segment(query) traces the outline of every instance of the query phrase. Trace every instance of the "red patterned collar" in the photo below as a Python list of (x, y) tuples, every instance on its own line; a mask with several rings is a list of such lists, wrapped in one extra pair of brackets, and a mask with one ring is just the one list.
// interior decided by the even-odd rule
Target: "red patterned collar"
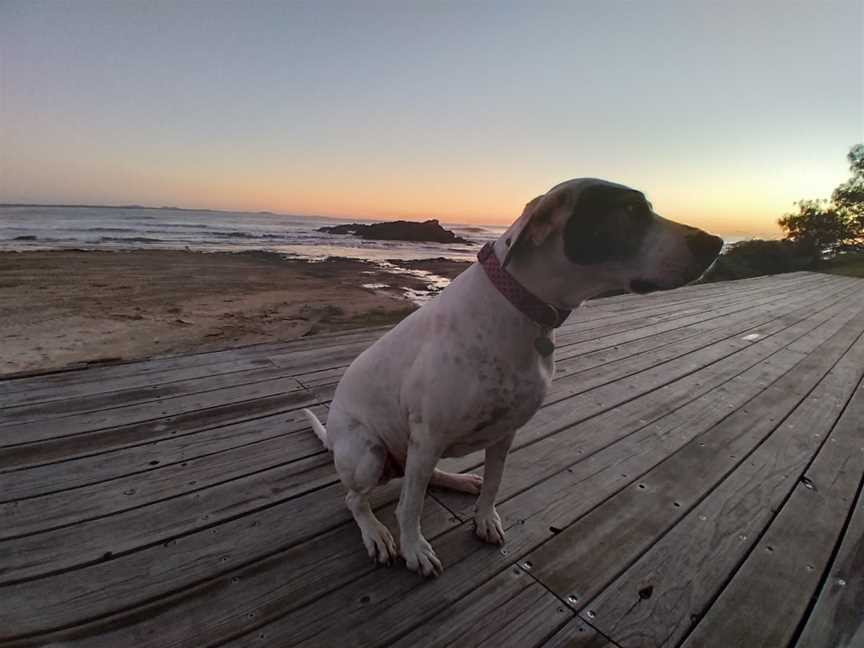
[(561, 326), (572, 311), (557, 308), (541, 300), (522, 285), (505, 269), (501, 267), (494, 250), (494, 245), (490, 242), (481, 249), (477, 257), (493, 285), (511, 304), (530, 319), (547, 328), (557, 328)]

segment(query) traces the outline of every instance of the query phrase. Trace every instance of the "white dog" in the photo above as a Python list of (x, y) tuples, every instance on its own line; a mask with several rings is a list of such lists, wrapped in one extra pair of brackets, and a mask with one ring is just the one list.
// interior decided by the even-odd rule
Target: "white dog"
[[(397, 509), (401, 552), (409, 568), (427, 576), (441, 574), (442, 565), (421, 531), (420, 520), (426, 489), (430, 484), (478, 494), (475, 519), (476, 533), (485, 542), (502, 544), (504, 532), (494, 504), (513, 435), (539, 408), (553, 375), (554, 330), (573, 308), (592, 296), (618, 289), (642, 292), (678, 287), (700, 276), (721, 250), (722, 240), (691, 227), (663, 219), (654, 212), (642, 193), (621, 185), (595, 179), (577, 179), (562, 183), (528, 203), (519, 219), (493, 244), (488, 244), (478, 256), (479, 261), (463, 272), (436, 298), (409, 316), (354, 360), (338, 384), (325, 428), (311, 412), (305, 411), (317, 435), (334, 454), (335, 467), (348, 492), (345, 501), (361, 531), (364, 544), (371, 558), (387, 564), (398, 555), (394, 539), (370, 508), (369, 494), (378, 484), (405, 475)], [(440, 457), (464, 455), (485, 448), (485, 475), (451, 474), (435, 469)]]

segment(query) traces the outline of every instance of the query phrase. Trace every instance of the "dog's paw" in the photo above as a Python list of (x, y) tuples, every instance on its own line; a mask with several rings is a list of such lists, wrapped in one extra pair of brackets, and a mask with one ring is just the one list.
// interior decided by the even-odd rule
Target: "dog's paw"
[(448, 486), (453, 490), (466, 493), (473, 495), (479, 495), (483, 484), (483, 477), (479, 475), (471, 473), (454, 475), (452, 480)]
[(479, 475), (468, 473), (451, 473), (435, 469), (431, 479), (431, 485), (473, 495), (478, 495), (481, 490), (483, 482), (483, 477)]
[(375, 561), (382, 564), (390, 564), (395, 560), (398, 555), (396, 544), (392, 535), (388, 529), (382, 523), (378, 522), (375, 526), (362, 530), (363, 541), (370, 558)]
[(429, 543), (421, 536), (416, 543), (402, 547), (402, 554), (409, 569), (427, 577), (432, 576), (438, 576), (444, 571), (440, 561)]
[(504, 545), (504, 531), (500, 517), (494, 508), (489, 515), (477, 515), (475, 518), (475, 534), (482, 540), (487, 543), (499, 545)]

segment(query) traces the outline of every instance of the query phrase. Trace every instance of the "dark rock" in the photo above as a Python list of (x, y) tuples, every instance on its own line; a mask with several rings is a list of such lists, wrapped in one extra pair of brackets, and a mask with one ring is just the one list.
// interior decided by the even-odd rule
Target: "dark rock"
[(317, 231), (335, 234), (350, 234), (358, 236), (364, 239), (387, 240), (401, 240), (408, 241), (471, 244), (468, 240), (457, 236), (452, 232), (442, 227), (437, 220), (429, 220), (422, 222), (400, 221), (377, 223), (369, 225), (355, 223), (343, 225), (321, 227)]

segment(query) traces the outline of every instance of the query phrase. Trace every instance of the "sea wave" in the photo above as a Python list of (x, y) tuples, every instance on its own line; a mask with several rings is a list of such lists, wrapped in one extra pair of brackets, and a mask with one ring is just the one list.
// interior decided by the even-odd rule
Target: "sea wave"
[(211, 231), (207, 235), (223, 238), (254, 239), (276, 240), (278, 239), (285, 240), (286, 236), (284, 235), (268, 233), (256, 233), (236, 231), (225, 232)]
[(126, 243), (155, 243), (168, 242), (163, 239), (144, 237), (100, 237), (99, 242)]

